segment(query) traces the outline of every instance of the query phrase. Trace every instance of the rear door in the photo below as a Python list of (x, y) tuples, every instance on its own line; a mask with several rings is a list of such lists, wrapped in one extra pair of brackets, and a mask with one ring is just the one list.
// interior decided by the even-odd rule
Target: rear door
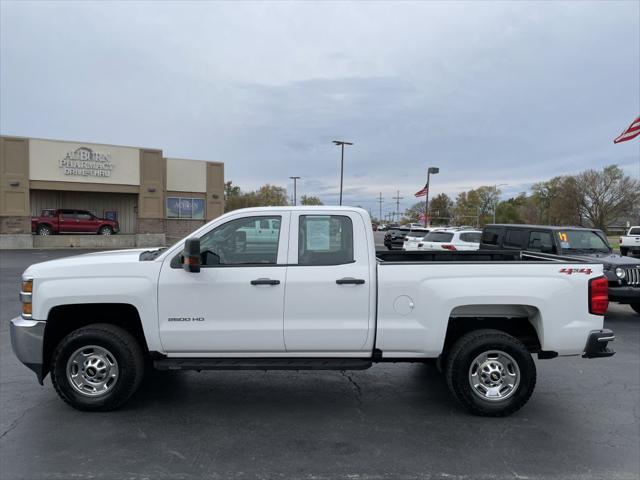
[(76, 231), (84, 233), (97, 233), (98, 225), (93, 214), (87, 211), (76, 211)]
[(363, 218), (356, 212), (339, 210), (319, 215), (313, 211), (296, 211), (292, 213), (289, 243), (289, 256), (284, 306), (284, 339), (287, 352), (300, 353), (311, 356), (360, 354), (372, 345), (375, 311), (374, 307), (373, 274), (370, 270), (368, 226)]
[(76, 212), (73, 210), (61, 210), (59, 217), (59, 233), (78, 233), (78, 221)]

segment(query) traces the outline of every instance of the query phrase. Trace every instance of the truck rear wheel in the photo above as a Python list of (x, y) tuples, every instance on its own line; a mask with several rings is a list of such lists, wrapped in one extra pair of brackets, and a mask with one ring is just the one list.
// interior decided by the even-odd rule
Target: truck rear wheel
[(132, 335), (120, 327), (108, 324), (94, 324), (75, 330), (62, 339), (56, 348), (52, 357), (51, 377), (55, 390), (64, 401), (76, 409), (91, 411), (109, 411), (117, 408), (129, 399), (139, 386), (144, 372), (144, 357), (140, 345)]
[(636, 302), (638, 303), (631, 303), (630, 305), (633, 310), (638, 314), (640, 315), (640, 302)]
[(523, 343), (510, 335), (497, 330), (478, 330), (462, 336), (451, 348), (445, 362), (445, 374), (448, 387), (456, 400), (473, 414), (494, 417), (508, 415), (518, 410), (528, 401), (534, 390), (536, 381), (536, 367), (531, 355)]
[(628, 249), (623, 247), (620, 247), (620, 252), (622, 256), (627, 256), (628, 252)]

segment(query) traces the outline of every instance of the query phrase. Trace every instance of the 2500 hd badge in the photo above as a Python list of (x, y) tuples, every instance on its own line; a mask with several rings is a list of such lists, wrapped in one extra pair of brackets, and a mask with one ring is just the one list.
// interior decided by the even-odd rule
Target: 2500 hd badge
[(202, 322), (206, 319), (203, 317), (169, 317), (168, 320), (170, 322)]

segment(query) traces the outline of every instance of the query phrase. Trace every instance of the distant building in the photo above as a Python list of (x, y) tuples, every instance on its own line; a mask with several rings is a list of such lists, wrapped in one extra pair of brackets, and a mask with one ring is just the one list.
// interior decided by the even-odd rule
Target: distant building
[[(0, 248), (18, 248), (64, 246), (71, 240), (63, 235), (41, 238), (32, 237), (30, 217), (38, 215), (44, 209), (76, 209), (89, 210), (96, 216), (117, 219), (120, 225), (120, 233), (108, 239), (100, 239), (101, 245), (130, 246), (164, 245), (168, 239), (176, 240), (208, 221), (222, 214), (224, 210), (224, 164), (219, 162), (166, 158), (161, 149), (157, 149), (7, 136), (1, 136), (0, 144)], [(88, 238), (72, 239), (79, 246), (92, 246), (97, 240)]]

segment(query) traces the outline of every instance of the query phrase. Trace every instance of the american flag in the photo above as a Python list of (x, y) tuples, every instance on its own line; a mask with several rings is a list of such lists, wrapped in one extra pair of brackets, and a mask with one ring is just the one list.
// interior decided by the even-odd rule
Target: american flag
[(427, 195), (428, 193), (428, 185), (425, 185), (422, 189), (415, 193), (415, 197), (422, 197)]
[(640, 135), (640, 116), (635, 119), (627, 129), (620, 135), (614, 139), (614, 143), (618, 143), (630, 140)]

